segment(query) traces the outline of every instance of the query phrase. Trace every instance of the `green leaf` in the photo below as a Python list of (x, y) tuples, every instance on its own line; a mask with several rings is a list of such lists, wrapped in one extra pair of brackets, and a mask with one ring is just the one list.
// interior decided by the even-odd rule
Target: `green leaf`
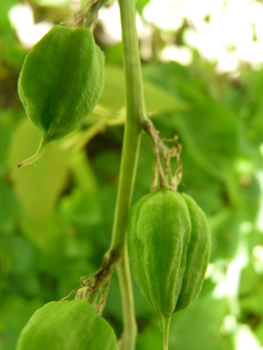
[(75, 188), (70, 195), (63, 198), (61, 204), (61, 211), (65, 216), (66, 220), (68, 220), (74, 224), (87, 226), (88, 225), (94, 225), (98, 224), (101, 220), (101, 212), (98, 200), (97, 195), (85, 189), (81, 188)]
[(84, 151), (82, 151), (73, 155), (71, 159), (71, 168), (76, 185), (70, 194), (63, 197), (60, 203), (60, 208), (62, 215), (64, 215), (66, 221), (76, 225), (84, 226), (93, 225), (97, 225), (101, 220), (101, 209), (98, 198), (98, 190), (95, 176)]
[(15, 294), (10, 293), (5, 294), (5, 298), (1, 301), (0, 324), (0, 330), (1, 334), (0, 343), (0, 350), (11, 350), (15, 349), (18, 337), (23, 327), (28, 320), (36, 309), (40, 307), (42, 303), (38, 300), (28, 300), (22, 297), (17, 293)]
[(182, 140), (186, 143), (187, 147), (193, 158), (205, 171), (213, 177), (222, 181), (225, 181), (229, 174), (229, 168), (236, 154), (237, 148), (237, 127), (233, 116), (221, 106), (211, 100), (207, 99), (199, 102), (195, 101), (192, 111), (182, 113), (175, 121), (175, 125), (178, 127)]
[(7, 117), (11, 119), (13, 117), (7, 112), (5, 113), (1, 113), (0, 118), (0, 176), (2, 176), (6, 171), (8, 167), (8, 152), (10, 144), (11, 134), (12, 136), (13, 129), (10, 125), (6, 125), (4, 118)]
[(24, 59), (27, 52), (19, 43), (15, 42), (16, 43), (9, 43), (7, 44), (4, 50), (4, 58), (7, 63), (11, 66), (17, 69), (20, 69), (22, 64), (23, 64)]
[[(144, 329), (143, 332), (139, 333), (138, 336), (137, 341), (137, 345), (136, 349), (141, 350), (153, 350), (158, 349), (158, 350), (163, 348), (163, 344), (162, 333), (160, 326), (159, 328), (156, 322), (151, 322), (149, 326)], [(170, 349), (172, 350), (171, 346)], [(180, 350), (182, 349), (177, 349)]]
[[(122, 69), (117, 67), (109, 66), (109, 65), (105, 67), (105, 85), (103, 93), (99, 103), (105, 107), (112, 109), (120, 109), (124, 107), (125, 101), (125, 95), (124, 74)], [(160, 113), (184, 109), (186, 108), (186, 104), (181, 101), (177, 96), (173, 95), (154, 84), (149, 81), (145, 80), (144, 85), (145, 101), (147, 112), (153, 112)]]
[(1, 7), (0, 16), (0, 42), (6, 42), (6, 43), (10, 42), (10, 39), (14, 39), (14, 35), (12, 30), (11, 27), (8, 16), (8, 13), (9, 9), (17, 2), (14, 0), (10, 0), (8, 1), (4, 0), (0, 0), (0, 9)]
[(20, 275), (24, 275), (27, 273), (31, 272), (32, 267), (34, 264), (34, 249), (32, 245), (25, 238), (18, 236), (13, 235), (7, 237), (6, 241), (2, 241), (3, 249), (7, 250), (9, 254), (10, 263), (12, 270), (12, 274)]
[(12, 233), (14, 229), (17, 222), (17, 219), (21, 217), (22, 213), (22, 209), (18, 202), (13, 190), (6, 182), (1, 179), (0, 180), (0, 216), (0, 232), (8, 233)]
[(70, 1), (68, 0), (34, 0), (33, 2), (40, 6), (51, 7), (55, 7), (68, 6)]
[(136, 3), (136, 8), (139, 14), (142, 15), (144, 7), (151, 1), (149, 0), (137, 0)]
[(38, 162), (36, 166), (28, 167), (17, 169), (16, 166), (20, 160), (25, 158), (32, 153), (32, 150), (36, 149), (40, 139), (40, 132), (27, 120), (23, 120), (18, 127), (13, 138), (10, 153), (10, 171), (16, 193), (27, 214), (30, 219), (42, 221), (50, 217), (52, 214), (58, 198), (66, 183), (68, 166), (68, 152), (61, 149), (58, 143), (52, 143), (52, 145)]
[(73, 155), (71, 159), (71, 167), (76, 184), (90, 192), (97, 193), (97, 187), (98, 189), (96, 178), (92, 168), (88, 159), (85, 152), (83, 151), (79, 151), (79, 152)]
[(251, 264), (242, 270), (241, 275), (239, 292), (240, 298), (240, 302), (243, 312), (249, 315), (255, 315), (259, 314), (263, 315), (263, 306), (261, 301), (262, 297), (263, 289), (262, 273), (260, 274), (256, 273), (255, 269), (252, 264)]
[(219, 331), (223, 323), (224, 317), (230, 313), (227, 298), (218, 299), (214, 299), (211, 294), (198, 299), (188, 308), (175, 314), (172, 318), (170, 329), (170, 340), (169, 344), (171, 349), (190, 350), (234, 350), (233, 338), (231, 332), (227, 335)]
[(235, 117), (227, 108), (215, 101), (200, 90), (197, 79), (193, 79), (186, 68), (182, 67), (175, 63), (171, 63), (161, 66), (153, 65), (146, 67), (144, 71), (146, 77), (176, 96), (188, 102), (188, 110), (177, 113), (170, 117), (170, 128), (172, 124), (177, 131), (183, 145), (190, 154), (194, 162), (200, 167), (210, 176), (227, 186), (229, 192), (234, 199), (236, 192), (232, 164), (237, 155), (238, 149), (238, 135), (237, 131), (238, 127)]
[(35, 312), (21, 333), (16, 350), (44, 350), (48, 349), (57, 350), (117, 350), (117, 340), (112, 328), (103, 318), (97, 317), (96, 312), (92, 305), (83, 300), (50, 302)]
[(17, 169), (16, 166), (21, 159), (25, 159), (28, 155), (32, 154), (32, 150), (36, 149), (40, 139), (40, 132), (31, 124), (29, 120), (25, 119), (18, 126), (11, 143), (9, 159), (10, 174), (13, 184), (14, 191), (26, 214), (23, 223), (23, 230), (25, 234), (39, 246), (45, 247), (61, 233), (61, 224), (59, 220), (56, 216), (55, 208), (59, 197), (67, 182), (69, 162), (68, 151), (62, 150), (59, 143), (54, 142), (47, 150), (42, 159), (39, 160), (36, 166), (21, 168)]

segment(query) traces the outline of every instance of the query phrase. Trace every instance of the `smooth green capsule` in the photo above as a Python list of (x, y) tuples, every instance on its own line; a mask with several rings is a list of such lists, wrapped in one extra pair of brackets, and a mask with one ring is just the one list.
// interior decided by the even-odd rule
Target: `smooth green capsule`
[(49, 302), (35, 312), (23, 329), (19, 337), (16, 350), (116, 350), (118, 349), (116, 336), (111, 326), (102, 318), (97, 316), (95, 308), (90, 304), (83, 300), (74, 300), (70, 301)]
[(21, 70), (18, 82), (18, 93), (27, 115), (32, 122), (42, 133), (42, 140), (38, 151), (35, 156), (19, 164), (21, 166), (33, 163), (39, 158), (47, 144), (52, 141), (60, 139), (71, 132), (78, 127), (81, 122), (95, 107), (102, 93), (104, 84), (104, 54), (95, 43), (93, 35), (89, 29), (81, 28), (73, 29), (63, 26), (55, 25), (32, 49), (26, 57)]

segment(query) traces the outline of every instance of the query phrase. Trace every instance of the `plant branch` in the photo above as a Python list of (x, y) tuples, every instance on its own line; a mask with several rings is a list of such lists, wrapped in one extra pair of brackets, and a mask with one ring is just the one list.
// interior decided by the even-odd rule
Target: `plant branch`
[(122, 297), (123, 318), (124, 326), (124, 332), (122, 336), (122, 350), (134, 350), (136, 341), (137, 331), (137, 327), (134, 308), (134, 302), (133, 297), (131, 277), (128, 250), (126, 244), (122, 256), (123, 256), (122, 263), (117, 266), (117, 269)]
[(126, 119), (121, 163), (120, 178), (115, 216), (111, 249), (120, 248), (124, 246), (126, 223), (132, 195), (139, 150), (140, 134), (148, 120), (145, 110), (143, 92), (143, 88), (141, 74), (141, 68), (138, 43), (135, 21), (135, 0), (119, 0), (122, 27), (123, 47), (126, 93)]
[(123, 350), (134, 350), (137, 331), (136, 321), (133, 304), (133, 295), (128, 253), (126, 236), (125, 234), (129, 209), (130, 208), (139, 151), (140, 137), (141, 132), (148, 120), (146, 116), (144, 101), (140, 59), (136, 27), (135, 18), (135, 0), (119, 0), (122, 29), (123, 55), (125, 76), (126, 96), (126, 119), (123, 144), (119, 186), (115, 214), (111, 246), (110, 251), (119, 251), (121, 255), (122, 259), (117, 268), (120, 284), (122, 299), (124, 327), (123, 340)]
[(122, 27), (123, 47), (123, 55), (125, 76), (126, 96), (126, 118), (121, 162), (119, 183), (113, 228), (112, 239), (110, 249), (105, 253), (103, 264), (94, 277), (82, 279), (84, 286), (81, 286), (72, 292), (78, 292), (77, 297), (87, 299), (92, 303), (96, 303), (99, 292), (103, 285), (108, 283), (112, 273), (117, 264), (117, 268), (120, 284), (123, 310), (124, 330), (122, 340), (123, 350), (134, 350), (137, 332), (137, 328), (133, 302), (133, 294), (127, 243), (126, 234), (126, 227), (132, 196), (138, 158), (141, 132), (149, 121), (146, 115), (144, 101), (139, 50), (135, 19), (135, 0), (119, 0)]

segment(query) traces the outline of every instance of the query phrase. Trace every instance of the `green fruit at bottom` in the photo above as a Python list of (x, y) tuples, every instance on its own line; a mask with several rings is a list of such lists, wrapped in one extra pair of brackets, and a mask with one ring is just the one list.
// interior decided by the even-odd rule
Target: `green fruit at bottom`
[(157, 311), (166, 316), (185, 308), (195, 300), (199, 293), (204, 279), (208, 264), (210, 249), (210, 233), (205, 215), (193, 199), (188, 196), (166, 188), (162, 188), (145, 196), (135, 204), (130, 213), (128, 227), (130, 259), (134, 276), (142, 292), (151, 306)]
[(117, 340), (113, 330), (109, 324), (102, 318), (97, 316), (94, 307), (84, 300), (69, 301), (51, 302), (46, 304), (34, 313), (22, 331), (19, 338), (16, 350), (105, 350), (117, 350)]

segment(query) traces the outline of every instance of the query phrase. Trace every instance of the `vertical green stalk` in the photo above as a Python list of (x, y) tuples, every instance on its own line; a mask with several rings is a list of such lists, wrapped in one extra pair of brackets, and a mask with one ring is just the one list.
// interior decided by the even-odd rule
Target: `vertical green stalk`
[(162, 314), (163, 326), (163, 350), (168, 350), (168, 346), (169, 334), (170, 325), (171, 315), (167, 316), (167, 315)]
[(119, 278), (122, 298), (124, 328), (123, 339), (123, 350), (134, 350), (137, 331), (136, 321), (133, 303), (133, 294), (126, 237), (125, 233), (128, 215), (132, 196), (138, 157), (141, 130), (142, 130), (147, 120), (144, 103), (143, 89), (141, 73), (141, 67), (137, 35), (135, 19), (135, 0), (119, 0), (122, 29), (123, 56), (125, 75), (126, 97), (126, 120), (123, 144), (119, 186), (115, 214), (112, 239), (110, 251), (119, 251), (122, 259), (117, 269)]
[(141, 70), (138, 42), (135, 21), (135, 0), (119, 0), (122, 27), (123, 55), (125, 75), (126, 97), (126, 119), (121, 162), (120, 178), (114, 224), (112, 241), (111, 246), (111, 250), (116, 248), (123, 250), (125, 238), (125, 233), (128, 213), (130, 205), (134, 182), (139, 150), (140, 136), (142, 130), (148, 119), (145, 111)]
[(137, 328), (136, 319), (134, 309), (134, 304), (131, 277), (127, 244), (125, 244), (124, 249), (123, 260), (117, 267), (117, 269), (122, 297), (123, 319), (124, 326), (123, 341), (122, 350), (134, 350), (136, 344)]

